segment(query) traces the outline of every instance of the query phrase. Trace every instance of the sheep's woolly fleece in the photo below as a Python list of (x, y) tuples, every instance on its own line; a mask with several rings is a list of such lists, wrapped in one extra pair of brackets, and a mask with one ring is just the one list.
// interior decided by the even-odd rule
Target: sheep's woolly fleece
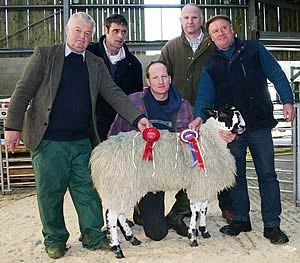
[(191, 168), (192, 159), (190, 150), (188, 145), (181, 142), (176, 134), (164, 130), (160, 130), (160, 138), (156, 143), (154, 147), (154, 161), (142, 161), (142, 155), (144, 150), (145, 144), (141, 134), (134, 131), (118, 134), (101, 143), (93, 150), (90, 162), (93, 182), (96, 189), (100, 195), (104, 206), (113, 210), (121, 214), (129, 215), (135, 205), (147, 192), (179, 190), (184, 188), (192, 202), (206, 200), (211, 200), (216, 198), (218, 192), (233, 185), (235, 181), (235, 176), (236, 168), (234, 158), (230, 153), (226, 142), (221, 139), (218, 133), (218, 126), (216, 121), (211, 117), (205, 124), (201, 126), (200, 135), (200, 146), (204, 154), (205, 171), (197, 167)]

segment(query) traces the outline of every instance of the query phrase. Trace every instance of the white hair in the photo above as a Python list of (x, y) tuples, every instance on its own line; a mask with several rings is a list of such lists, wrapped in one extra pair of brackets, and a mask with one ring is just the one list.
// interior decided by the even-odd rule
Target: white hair
[(91, 16), (88, 14), (84, 12), (77, 12), (73, 14), (72, 14), (69, 19), (67, 25), (68, 27), (71, 21), (72, 22), (74, 18), (79, 18), (83, 19), (86, 23), (88, 23), (92, 25), (93, 29), (92, 33), (94, 34), (96, 29), (96, 25), (95, 21), (92, 16)]

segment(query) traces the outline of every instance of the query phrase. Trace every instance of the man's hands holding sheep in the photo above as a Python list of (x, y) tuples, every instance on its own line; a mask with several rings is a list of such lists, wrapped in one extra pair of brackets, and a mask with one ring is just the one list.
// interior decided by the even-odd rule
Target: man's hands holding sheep
[(230, 131), (225, 131), (220, 129), (219, 132), (220, 137), (225, 141), (228, 143), (230, 143), (236, 139), (237, 135), (238, 134), (233, 133)]
[(196, 131), (199, 131), (200, 127), (203, 122), (203, 121), (200, 117), (196, 117), (195, 119), (188, 124), (188, 128)]
[[(236, 139), (237, 135), (233, 133), (230, 131), (225, 131), (221, 129), (220, 128), (219, 133), (220, 137), (225, 141), (228, 143), (230, 143)], [(200, 117), (196, 117), (194, 120), (189, 123), (188, 128), (197, 131), (199, 131), (200, 128), (203, 122), (203, 121)]]
[(143, 132), (144, 129), (152, 127), (152, 126), (151, 122), (146, 118), (144, 117), (142, 118), (138, 121), (138, 122), (137, 126), (140, 132)]

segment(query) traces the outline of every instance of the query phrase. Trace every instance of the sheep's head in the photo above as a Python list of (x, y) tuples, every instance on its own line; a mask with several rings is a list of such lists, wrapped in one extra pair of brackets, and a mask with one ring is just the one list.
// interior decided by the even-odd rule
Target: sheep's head
[(225, 130), (230, 131), (237, 134), (241, 134), (245, 131), (246, 127), (245, 122), (241, 114), (236, 108), (232, 106), (226, 105), (225, 107), (221, 108), (218, 110), (214, 110), (210, 108), (206, 108), (202, 109), (203, 113), (209, 118), (211, 117), (215, 118), (218, 122), (221, 129)]

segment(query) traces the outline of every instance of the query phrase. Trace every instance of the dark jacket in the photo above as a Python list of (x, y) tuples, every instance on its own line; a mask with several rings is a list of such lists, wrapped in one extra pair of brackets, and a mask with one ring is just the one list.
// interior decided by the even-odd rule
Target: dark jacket
[(257, 41), (242, 41), (236, 38), (234, 44), (229, 51), (222, 51), (216, 49), (214, 53), (205, 64), (201, 76), (199, 94), (197, 98), (196, 105), (195, 115), (202, 117), (201, 109), (207, 107), (214, 106), (217, 108), (227, 104), (235, 106), (242, 114), (245, 120), (248, 131), (266, 128), (273, 128), (277, 123), (273, 116), (273, 107), (268, 88), (267, 79), (273, 82), (276, 90), (279, 94), (280, 98), (283, 103), (293, 103), (293, 95), (288, 81), (284, 73), (279, 65), (270, 53)]
[[(128, 95), (135, 92), (143, 90), (143, 81), (142, 68), (141, 64), (135, 56), (131, 54), (125, 43), (123, 46), (126, 54), (125, 58), (117, 63), (117, 67), (113, 78), (116, 84)], [(100, 94), (97, 99), (96, 113), (97, 123), (97, 128), (99, 136), (102, 141), (107, 139), (107, 135), (111, 125), (114, 120), (116, 113), (112, 108), (105, 100)], [(103, 45), (103, 41), (106, 36), (102, 36), (98, 43), (94, 43), (89, 45), (88, 50), (92, 52), (97, 56), (102, 58), (108, 69), (111, 75), (110, 62), (108, 58)]]
[[(198, 90), (198, 84), (203, 63), (212, 52), (213, 50), (213, 46), (210, 38), (206, 35), (196, 51), (194, 53), (191, 47), (185, 36), (184, 32), (182, 32), (181, 36), (175, 38), (167, 42), (165, 46), (162, 49), (160, 59), (166, 63), (168, 69), (172, 79), (172, 83), (174, 84), (176, 88), (181, 94), (182, 98), (188, 100), (194, 106)], [(204, 28), (201, 29), (204, 31)]]

